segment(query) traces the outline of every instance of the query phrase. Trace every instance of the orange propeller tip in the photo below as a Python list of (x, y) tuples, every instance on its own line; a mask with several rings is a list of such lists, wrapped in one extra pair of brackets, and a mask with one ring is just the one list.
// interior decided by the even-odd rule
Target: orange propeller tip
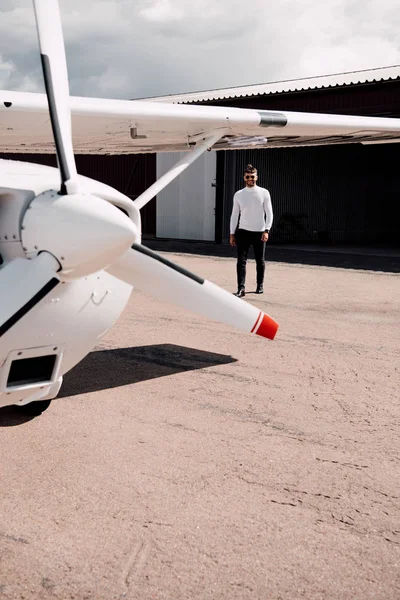
[(279, 327), (278, 323), (269, 316), (263, 313), (263, 315), (257, 330), (255, 332), (256, 334), (269, 339), (272, 340), (274, 339)]

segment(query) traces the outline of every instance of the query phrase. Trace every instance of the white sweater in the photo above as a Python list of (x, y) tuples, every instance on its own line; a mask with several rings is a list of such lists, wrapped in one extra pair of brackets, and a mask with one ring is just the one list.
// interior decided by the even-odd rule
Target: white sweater
[(250, 231), (261, 232), (271, 228), (273, 220), (273, 213), (271, 199), (269, 191), (256, 185), (252, 188), (246, 187), (235, 193), (233, 201), (233, 206), (230, 223), (230, 233), (234, 234), (239, 222), (239, 228)]

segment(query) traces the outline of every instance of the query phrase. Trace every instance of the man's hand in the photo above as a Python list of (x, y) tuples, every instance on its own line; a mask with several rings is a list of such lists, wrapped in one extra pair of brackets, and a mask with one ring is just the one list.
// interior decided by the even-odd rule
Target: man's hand
[(231, 246), (236, 246), (235, 234), (234, 236), (234, 234), (230, 234), (230, 238), (229, 242)]
[(263, 242), (267, 242), (269, 238), (269, 234), (267, 232), (263, 232), (262, 234), (261, 241)]

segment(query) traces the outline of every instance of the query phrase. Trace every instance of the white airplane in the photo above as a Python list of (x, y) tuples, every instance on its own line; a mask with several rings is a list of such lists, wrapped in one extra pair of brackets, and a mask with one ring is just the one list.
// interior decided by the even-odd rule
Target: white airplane
[[(0, 307), (0, 406), (15, 405), (28, 414), (40, 414), (58, 394), (64, 374), (85, 357), (121, 315), (135, 286), (166, 301), (250, 333), (273, 339), (279, 324), (257, 308), (163, 258), (141, 244), (140, 209), (206, 150), (342, 143), (385, 143), (400, 140), (400, 119), (360, 117), (162, 104), (142, 101), (125, 101), (70, 97), (66, 61), (59, 8), (56, 0), (34, 0), (34, 5), (46, 94), (0, 91), (0, 152), (56, 153), (58, 169), (12, 160), (0, 160), (0, 284), (3, 291)], [(188, 150), (186, 156), (134, 201), (108, 186), (77, 174), (74, 153), (116, 154), (171, 151)]]

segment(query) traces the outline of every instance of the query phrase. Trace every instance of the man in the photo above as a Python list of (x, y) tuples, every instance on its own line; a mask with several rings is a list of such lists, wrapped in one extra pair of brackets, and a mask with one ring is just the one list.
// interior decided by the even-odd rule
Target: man
[(237, 246), (237, 281), (238, 289), (235, 295), (239, 297), (245, 296), (246, 263), (249, 249), (252, 245), (256, 262), (257, 284), (256, 294), (263, 294), (263, 289), (265, 266), (265, 245), (269, 237), (269, 233), (273, 220), (273, 214), (270, 194), (268, 190), (257, 185), (257, 169), (248, 164), (244, 174), (245, 187), (234, 194), (233, 207), (230, 223), (230, 246)]

